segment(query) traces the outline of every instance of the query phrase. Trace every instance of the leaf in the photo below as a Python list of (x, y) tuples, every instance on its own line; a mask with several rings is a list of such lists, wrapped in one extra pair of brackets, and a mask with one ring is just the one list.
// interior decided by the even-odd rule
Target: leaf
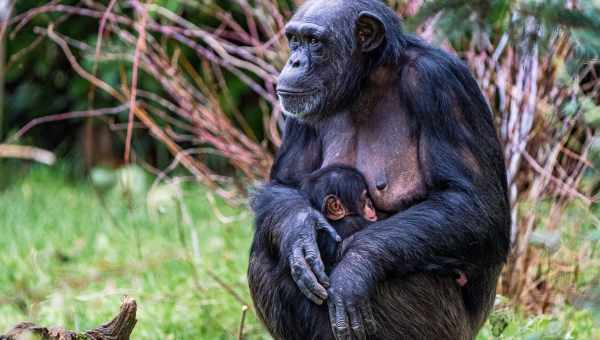
[(586, 239), (592, 242), (596, 242), (600, 241), (600, 229), (596, 229), (590, 232), (586, 235)]
[(590, 98), (584, 97), (581, 101), (581, 109), (583, 113), (584, 118), (587, 123), (592, 125), (596, 125), (600, 124), (600, 107), (593, 102)]

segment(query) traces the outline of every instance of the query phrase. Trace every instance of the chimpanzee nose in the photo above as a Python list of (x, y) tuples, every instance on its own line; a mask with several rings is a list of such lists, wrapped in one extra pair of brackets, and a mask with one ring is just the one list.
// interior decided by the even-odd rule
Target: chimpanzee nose
[(376, 186), (377, 190), (382, 191), (386, 189), (388, 184), (386, 176), (384, 172), (383, 172), (379, 174), (376, 179)]

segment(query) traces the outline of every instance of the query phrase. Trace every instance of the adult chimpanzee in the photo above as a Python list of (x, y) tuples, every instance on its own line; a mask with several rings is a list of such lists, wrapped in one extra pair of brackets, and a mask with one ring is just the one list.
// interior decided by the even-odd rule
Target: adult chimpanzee
[[(460, 339), (471, 339), (481, 326), (493, 303), (497, 279), (509, 247), (509, 213), (503, 157), (486, 101), (467, 68), (456, 58), (402, 32), (399, 20), (389, 8), (378, 0), (313, 0), (305, 3), (286, 26), (291, 55), (278, 81), (277, 91), (287, 116), (284, 139), (271, 172), (271, 181), (256, 193), (252, 203), (256, 214), (256, 229), (249, 266), (249, 282), (257, 313), (277, 339)], [(328, 276), (325, 272), (316, 241), (317, 230), (322, 229), (339, 238), (320, 212), (314, 209), (299, 189), (304, 178), (313, 171), (335, 163), (342, 163), (358, 168), (365, 176), (379, 219), (342, 242), (339, 261)], [(431, 274), (432, 270), (465, 272), (470, 282), (459, 288), (452, 277)], [(291, 297), (299, 291), (308, 298), (297, 304)]]

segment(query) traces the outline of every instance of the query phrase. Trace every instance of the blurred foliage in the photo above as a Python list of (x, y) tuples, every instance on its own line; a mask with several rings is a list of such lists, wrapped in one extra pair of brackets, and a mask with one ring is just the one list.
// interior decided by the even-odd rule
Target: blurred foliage
[[(92, 17), (52, 12), (36, 15), (23, 27), (9, 29), (6, 45), (7, 71), (5, 78), (6, 94), (4, 122), (0, 122), (4, 127), (0, 140), (12, 136), (16, 131), (34, 118), (51, 115), (114, 105), (114, 98), (102, 91), (96, 90), (90, 93), (95, 87), (75, 72), (56, 43), (36, 32), (35, 28), (44, 28), (51, 24), (63, 35), (88, 46), (95, 46), (98, 38), (99, 20)], [(28, 132), (22, 142), (53, 150), (62, 156), (69, 154), (74, 161), (81, 159), (84, 128), (84, 119), (76, 119), (44, 124)], [(247, 134), (257, 141), (264, 141), (263, 112), (253, 91), (237, 77), (224, 70), (223, 75), (228, 87), (228, 93), (219, 93), (221, 103), (226, 114), (239, 110), (249, 129)], [(223, 23), (217, 19), (216, 11), (227, 11), (242, 29), (247, 29), (242, 8), (233, 1), (205, 1), (201, 2), (174, 0), (152, 1), (158, 7), (163, 7), (190, 22), (196, 23), (202, 28), (213, 30)], [(134, 149), (144, 159), (160, 167), (166, 167), (170, 160), (166, 158), (164, 145), (147, 134), (135, 132)], [(114, 88), (121, 88), (124, 80), (131, 79), (131, 62), (127, 60), (109, 60), (102, 60), (96, 72), (98, 77)], [(194, 66), (202, 77), (202, 61), (192, 49), (161, 37), (156, 43), (163, 45), (168, 53), (174, 53)], [(117, 128), (114, 124), (127, 122), (127, 110), (114, 117), (95, 119), (99, 123), (108, 124), (116, 138), (112, 141), (115, 155), (122, 156), (125, 133), (123, 125)], [(169, 98), (155, 78), (145, 72), (140, 72), (138, 83), (144, 91)], [(45, 4), (35, 0), (20, 0), (14, 3), (13, 17)], [(112, 53), (133, 54), (133, 49), (115, 39), (103, 42)], [(94, 69), (95, 57), (94, 53), (81, 53), (81, 64), (88, 72)], [(209, 154), (205, 160), (211, 167), (226, 168), (223, 158)], [(115, 9), (129, 16), (132, 11), (128, 6), (117, 3)], [(152, 10), (148, 15), (160, 23), (169, 21)], [(281, 0), (279, 6), (284, 11), (291, 12), (291, 1)], [(58, 3), (65, 5), (80, 6), (81, 2), (74, 0), (65, 0)], [(109, 1), (100, 1), (99, 5), (107, 6)], [(110, 35), (105, 31), (105, 39)]]
[(414, 28), (425, 20), (443, 12), (436, 24), (457, 50), (466, 50), (473, 37), (484, 39), (477, 42), (484, 48), (486, 44), (497, 44), (500, 37), (506, 32), (517, 35), (517, 38), (522, 39), (522, 34), (527, 25), (526, 21), (528, 16), (536, 17), (539, 28), (543, 28), (537, 39), (546, 44), (550, 43), (552, 35), (558, 28), (567, 28), (577, 42), (577, 55), (584, 59), (600, 55), (600, 40), (597, 35), (600, 30), (600, 11), (597, 4), (593, 1), (577, 1), (577, 8), (569, 8), (564, 0), (481, 0), (477, 1), (455, 0), (431, 0), (424, 3), (417, 15), (408, 19), (409, 27)]
[[(87, 94), (90, 84), (76, 75), (60, 50), (53, 42), (41, 38), (30, 29), (24, 29), (15, 34), (10, 32), (6, 43), (7, 65), (6, 81), (5, 122), (5, 137), (13, 133), (33, 118), (53, 114), (84, 109), (87, 108)], [(33, 144), (52, 149), (66, 142), (62, 150), (67, 151), (76, 142), (77, 132), (76, 127), (81, 125), (83, 121), (65, 121), (58, 124), (52, 124), (43, 128), (34, 130), (28, 137)], [(77, 17), (69, 20), (69, 24), (62, 27), (67, 33), (93, 44), (97, 34), (97, 23), (85, 18)], [(40, 1), (30, 0), (16, 1), (13, 13), (21, 13), (40, 5)], [(34, 17), (31, 24), (45, 27), (60, 16), (49, 14)], [(118, 64), (101, 70), (108, 79), (112, 79), (116, 83), (118, 79)], [(29, 53), (20, 53), (17, 58), (11, 59), (17, 52), (29, 47), (33, 47)], [(107, 103), (108, 97), (101, 94), (97, 100), (99, 104)], [(77, 1), (65, 1), (65, 3), (76, 5)]]

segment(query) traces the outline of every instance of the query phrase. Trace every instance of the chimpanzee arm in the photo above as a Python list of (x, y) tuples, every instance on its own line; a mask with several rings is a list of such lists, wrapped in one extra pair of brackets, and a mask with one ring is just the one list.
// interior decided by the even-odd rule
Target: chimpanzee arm
[[(316, 241), (316, 230), (323, 229), (337, 241), (341, 240), (335, 231), (321, 214), (311, 207), (306, 197), (298, 190), (299, 184), (303, 177), (318, 167), (321, 161), (320, 144), (316, 130), (289, 117), (284, 132), (284, 140), (272, 169), (271, 182), (256, 190), (253, 196), (251, 204), (256, 216), (256, 228), (250, 258), (260, 257), (271, 262), (278, 273), (290, 274), (304, 295), (320, 305), (328, 296), (325, 288), (329, 287), (329, 279), (326, 273)], [(250, 282), (251, 286), (259, 286), (260, 282)], [(251, 279), (262, 279), (254, 274)]]
[(388, 274), (403, 275), (427, 270), (434, 267), (473, 271), (486, 266), (494, 266), (503, 263), (507, 254), (506, 217), (489, 209), (502, 209), (502, 205), (487, 205), (482, 193), (462, 191), (454, 188), (431, 194), (427, 200), (389, 218), (370, 225), (363, 230), (356, 233), (343, 248), (342, 260), (336, 269), (352, 267), (351, 272), (361, 276), (368, 276), (366, 281), (377, 282), (384, 279)]
[(399, 88), (413, 121), (421, 147), (419, 157), (428, 192), (421, 202), (384, 220), (379, 221), (356, 233), (344, 243), (340, 261), (331, 275), (330, 308), (333, 329), (339, 338), (347, 338), (350, 328), (355, 335), (363, 332), (363, 322), (368, 326), (371, 318), (368, 296), (377, 284), (391, 275), (402, 275), (434, 268), (450, 268), (477, 272), (486, 267), (497, 266), (504, 262), (508, 253), (510, 217), (507, 199), (506, 178), (503, 157), (492, 121), (492, 115), (476, 83), (465, 66), (456, 59), (436, 50), (429, 49), (403, 67)]

